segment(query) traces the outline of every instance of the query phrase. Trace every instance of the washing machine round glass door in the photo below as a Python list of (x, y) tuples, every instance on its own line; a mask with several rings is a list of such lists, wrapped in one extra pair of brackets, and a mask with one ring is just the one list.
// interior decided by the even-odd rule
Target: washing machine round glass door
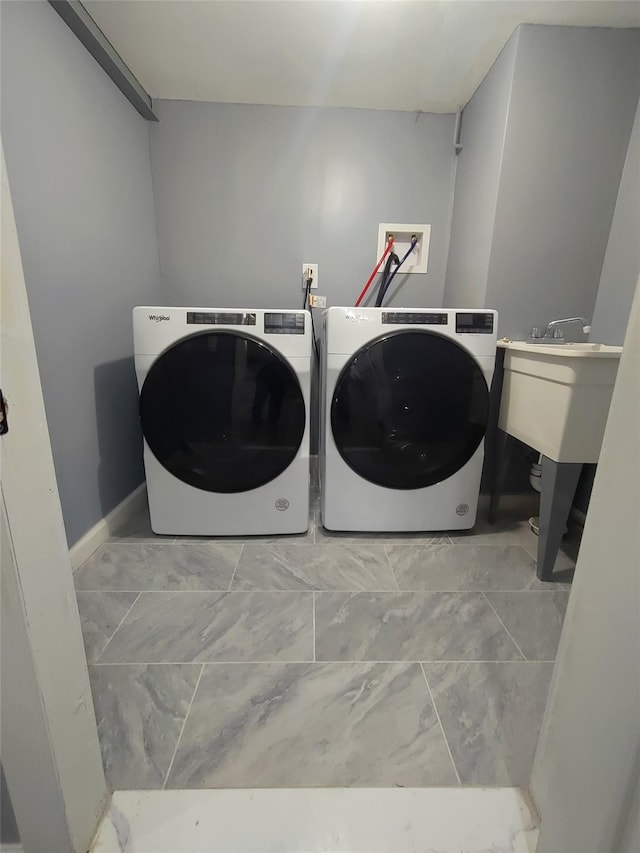
[(147, 375), (140, 394), (140, 413), (143, 434), (151, 451), (162, 465), (177, 478), (190, 485), (210, 492), (233, 493), (255, 489), (280, 476), (295, 458), (303, 438), (306, 415), (302, 390), (293, 369), (279, 353), (264, 343), (238, 333), (220, 330), (198, 334), (174, 344), (154, 362)]
[(482, 441), (487, 426), (489, 399), (487, 383), (479, 366), (472, 356), (452, 339), (423, 330), (402, 330), (373, 341), (361, 348), (347, 363), (338, 377), (331, 403), (331, 426), (336, 447), (347, 465), (360, 476), (377, 485), (397, 489), (419, 489), (443, 481), (461, 469), (471, 458)]

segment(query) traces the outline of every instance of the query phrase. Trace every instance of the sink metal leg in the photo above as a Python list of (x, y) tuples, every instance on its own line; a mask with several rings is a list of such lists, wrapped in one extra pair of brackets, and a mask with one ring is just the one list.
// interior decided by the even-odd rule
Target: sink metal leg
[(542, 474), (540, 508), (540, 517), (537, 558), (537, 577), (543, 581), (552, 581), (552, 574), (582, 468), (582, 463), (559, 463), (543, 456), (542, 461)]
[(497, 435), (495, 441), (495, 453), (493, 479), (490, 498), (488, 517), (489, 523), (493, 524), (496, 519), (499, 501), (503, 493), (506, 476), (508, 470), (515, 441), (514, 437), (503, 431), (497, 428)]

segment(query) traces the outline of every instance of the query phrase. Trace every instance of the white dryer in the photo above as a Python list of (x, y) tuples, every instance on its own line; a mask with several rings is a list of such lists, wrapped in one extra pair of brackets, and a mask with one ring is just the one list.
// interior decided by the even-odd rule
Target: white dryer
[(309, 396), (312, 334), (309, 313), (303, 310), (285, 311), (164, 307), (136, 307), (133, 312), (135, 364), (140, 397), (140, 413), (144, 444), (144, 458), (152, 529), (157, 533), (179, 535), (262, 535), (299, 533), (307, 530), (309, 514)]
[(497, 312), (489, 310), (355, 308), (333, 307), (323, 314), (320, 469), (322, 522), (327, 529), (351, 531), (433, 531), (472, 528), (475, 522), (483, 460), (483, 443), (489, 412), (489, 389), (495, 364)]

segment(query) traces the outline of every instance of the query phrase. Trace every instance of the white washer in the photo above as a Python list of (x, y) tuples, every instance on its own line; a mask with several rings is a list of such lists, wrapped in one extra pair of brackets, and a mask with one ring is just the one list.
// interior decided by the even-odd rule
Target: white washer
[(321, 393), (322, 420), (320, 458), (322, 522), (327, 529), (353, 531), (433, 531), (471, 528), (475, 524), (489, 405), (489, 389), (495, 364), (497, 312), (483, 309), (406, 309), (333, 307), (324, 312)]
[(144, 442), (144, 458), (152, 529), (157, 533), (177, 535), (262, 535), (298, 533), (307, 530), (309, 515), (309, 398), (312, 330), (308, 311), (146, 307), (136, 307), (133, 312), (135, 364), (140, 397), (140, 413)]

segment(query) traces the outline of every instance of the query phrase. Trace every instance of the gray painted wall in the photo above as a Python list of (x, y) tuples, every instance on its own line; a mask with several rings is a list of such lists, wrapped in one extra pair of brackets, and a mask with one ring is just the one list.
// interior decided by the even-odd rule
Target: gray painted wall
[(504, 48), (463, 112), (460, 141), (464, 147), (457, 159), (453, 216), (443, 304), (449, 307), (484, 306), (500, 174), (518, 40), (517, 30)]
[(544, 326), (550, 319), (577, 314), (592, 316), (620, 180), (640, 88), (640, 30), (595, 29), (525, 25), (520, 28), (489, 267), (486, 305), (500, 311), (500, 332), (516, 339), (526, 336), (532, 326)]
[(640, 500), (640, 291), (639, 285), (625, 341), (602, 448), (589, 513), (587, 517), (532, 778), (532, 792), (543, 819), (537, 853), (582, 853), (586, 851), (637, 851), (632, 838), (638, 839), (638, 783), (640, 771), (640, 668), (637, 663), (640, 646), (640, 540), (638, 529), (638, 508)]
[(627, 823), (621, 836), (621, 845), (620, 847), (621, 853), (636, 853), (640, 848), (640, 788), (637, 788)]
[(2, 131), (54, 457), (68, 540), (70, 545), (144, 480), (132, 353), (131, 309), (135, 304), (161, 302), (147, 125), (47, 3), (2, 3)]
[(623, 342), (636, 283), (640, 274), (640, 102), (636, 114), (621, 180), (593, 315), (591, 339), (603, 343), (619, 345)]
[(301, 275), (303, 262), (319, 263), (319, 293), (327, 296), (327, 304), (353, 304), (376, 262), (378, 222), (431, 223), (432, 227), (428, 274), (404, 276), (393, 294), (392, 304), (442, 306), (453, 184), (453, 116), (342, 109), (321, 109), (161, 101), (155, 103), (161, 122), (150, 128), (152, 164), (163, 287), (169, 304), (274, 307), (302, 305)]

